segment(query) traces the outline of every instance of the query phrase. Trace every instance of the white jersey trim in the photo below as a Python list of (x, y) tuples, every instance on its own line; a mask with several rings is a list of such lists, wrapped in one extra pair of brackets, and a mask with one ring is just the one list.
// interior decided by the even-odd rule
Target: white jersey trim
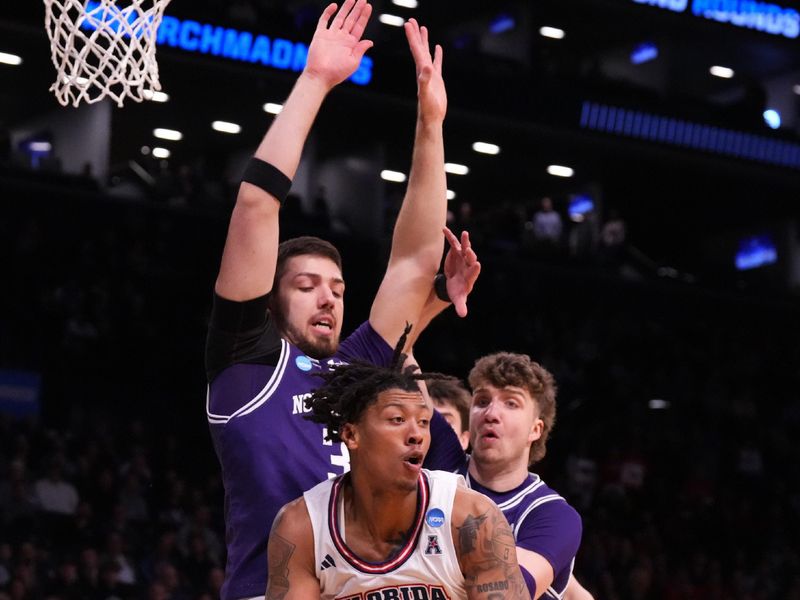
[[(538, 475), (532, 474), (534, 480), (526, 487), (511, 498), (497, 505), (503, 512), (516, 506), (522, 502), (528, 494), (534, 491), (545, 484)], [(468, 487), (472, 488), (470, 475), (467, 473), (466, 479)]]
[(270, 378), (260, 392), (246, 404), (230, 415), (225, 415), (215, 414), (210, 411), (210, 384), (207, 388), (206, 407), (207, 416), (209, 423), (220, 424), (225, 424), (232, 418), (244, 416), (254, 411), (266, 402), (279, 386), (289, 360), (290, 352), (290, 346), (286, 340), (281, 339), (281, 351), (277, 365)]
[(513, 529), (514, 538), (517, 539), (520, 528), (526, 517), (536, 508), (545, 503), (557, 500), (565, 501), (559, 494), (550, 494), (542, 497), (533, 502), (522, 514), (517, 521)]
[[(548, 587), (547, 592), (551, 595), (559, 599), (559, 600), (563, 600), (569, 585), (569, 576), (563, 590), (559, 593), (552, 585)], [(575, 561), (575, 557), (573, 557), (570, 563), (569, 573), (571, 578), (574, 567)]]

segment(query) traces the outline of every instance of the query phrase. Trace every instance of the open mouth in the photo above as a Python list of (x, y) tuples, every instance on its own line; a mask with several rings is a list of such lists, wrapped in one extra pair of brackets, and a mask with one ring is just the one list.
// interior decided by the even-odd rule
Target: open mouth
[(405, 462), (412, 466), (417, 467), (422, 465), (423, 459), (423, 455), (420, 453), (415, 453), (408, 455), (404, 458), (404, 462)]
[(320, 334), (325, 335), (332, 334), (334, 326), (334, 321), (331, 317), (325, 316), (320, 316), (312, 322), (312, 326), (315, 331)]

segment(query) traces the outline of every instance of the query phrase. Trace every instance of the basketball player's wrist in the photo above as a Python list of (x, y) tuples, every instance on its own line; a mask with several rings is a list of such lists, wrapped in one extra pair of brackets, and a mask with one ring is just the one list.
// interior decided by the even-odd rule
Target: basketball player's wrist
[(444, 273), (440, 273), (435, 276), (434, 281), (434, 291), (438, 299), (444, 302), (448, 303), (452, 303), (447, 290), (447, 279)]

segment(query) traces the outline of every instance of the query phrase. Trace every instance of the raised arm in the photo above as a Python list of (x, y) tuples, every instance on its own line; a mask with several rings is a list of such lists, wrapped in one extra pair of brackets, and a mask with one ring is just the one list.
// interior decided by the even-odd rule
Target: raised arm
[(446, 178), (444, 169), (443, 125), (447, 104), (447, 99), (442, 74), (442, 49), (437, 44), (432, 57), (429, 47), (427, 30), (412, 19), (405, 24), (405, 31), (416, 68), (418, 88), (418, 113), (412, 162), (406, 194), (394, 230), (391, 253), (387, 270), (373, 304), (370, 316), (370, 324), (392, 346), (400, 336), (407, 321), (416, 324), (423, 306), (426, 301), (441, 258), (441, 233), (446, 217)]
[(456, 494), (452, 523), (455, 546), (464, 576), (468, 600), (529, 600), (530, 596), (517, 562), (513, 532), (499, 508), (489, 499), (473, 491), (459, 489)]
[(320, 596), (320, 583), (315, 574), (313, 531), (309, 515), (303, 498), (298, 498), (283, 507), (274, 520), (268, 543), (268, 580), (265, 600), (318, 600)]
[[(372, 9), (366, 0), (346, 0), (337, 14), (337, 4), (329, 4), (320, 18), (308, 52), (307, 63), (285, 103), (282, 111), (277, 115), (255, 154), (255, 158), (270, 164), (289, 179), (293, 178), (298, 167), (303, 147), (323, 100), (330, 90), (355, 72), (364, 54), (372, 45), (371, 41), (361, 39)], [(279, 232), (278, 221), (279, 199), (265, 190), (250, 183), (242, 182), (231, 218), (219, 274), (215, 286), (217, 294), (230, 300), (243, 301), (261, 296), (271, 291), (276, 266)]]

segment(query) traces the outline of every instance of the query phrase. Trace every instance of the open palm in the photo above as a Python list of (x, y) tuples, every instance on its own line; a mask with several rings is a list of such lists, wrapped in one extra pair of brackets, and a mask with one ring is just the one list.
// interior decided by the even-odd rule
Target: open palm
[[(356, 71), (365, 52), (374, 44), (370, 41), (361, 39), (372, 11), (372, 6), (365, 0), (346, 0), (337, 14), (337, 6), (334, 2), (326, 8), (320, 18), (308, 52), (307, 62), (305, 70), (308, 75), (321, 81), (331, 88), (348, 78)], [(331, 22), (334, 12), (336, 15)]]
[(472, 290), (481, 270), (481, 266), (476, 254), (472, 248), (468, 232), (462, 232), (460, 241), (448, 228), (444, 228), (444, 233), (450, 246), (444, 262), (444, 270), (448, 295), (452, 301), (458, 315), (464, 318), (467, 314), (467, 298)]

